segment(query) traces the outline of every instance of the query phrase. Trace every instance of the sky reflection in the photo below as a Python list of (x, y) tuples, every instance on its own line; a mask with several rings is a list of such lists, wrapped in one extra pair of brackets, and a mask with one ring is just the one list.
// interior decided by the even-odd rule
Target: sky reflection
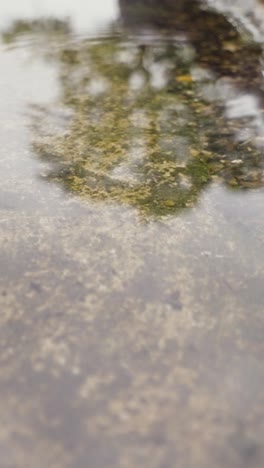
[(10, 25), (12, 21), (19, 19), (24, 19), (28, 20), (43, 17), (47, 17), (70, 18), (71, 23), (76, 33), (83, 33), (92, 34), (104, 29), (110, 23), (118, 18), (119, 11), (118, 8), (118, 0), (56, 0), (10, 0), (6, 2), (2, 2), (0, 9), (0, 28)]

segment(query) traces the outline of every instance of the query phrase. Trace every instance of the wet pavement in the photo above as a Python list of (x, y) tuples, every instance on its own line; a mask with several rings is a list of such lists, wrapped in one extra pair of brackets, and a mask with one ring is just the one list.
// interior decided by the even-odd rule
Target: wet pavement
[(215, 2), (214, 10), (191, 0), (181, 3), (140, 1), (100, 2), (70, 2), (22, 3), (13, 1), (1, 8), (0, 81), (0, 327), (0, 468), (133, 468), (262, 468), (264, 463), (264, 343), (263, 291), (264, 273), (263, 71), (261, 4), (253, 1), (249, 12), (242, 3)]

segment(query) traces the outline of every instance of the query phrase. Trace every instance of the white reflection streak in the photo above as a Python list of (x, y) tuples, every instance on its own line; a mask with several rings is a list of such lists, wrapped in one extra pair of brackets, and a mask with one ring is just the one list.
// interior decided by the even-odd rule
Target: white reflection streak
[[(234, 98), (230, 100), (226, 103), (226, 114), (227, 118), (232, 119), (237, 119), (244, 118), (249, 119), (247, 130), (247, 135), (247, 139), (255, 142), (258, 147), (264, 147), (264, 120), (262, 115), (260, 106), (258, 98), (256, 96), (248, 94), (243, 95), (238, 95)], [(236, 136), (237, 136), (237, 140), (241, 140), (246, 134), (245, 132), (238, 132)]]
[(255, 117), (259, 114), (259, 110), (258, 101), (256, 97), (247, 93), (246, 95), (239, 95), (232, 99), (227, 103), (227, 109), (226, 113), (227, 117), (231, 119), (236, 118)]
[(9, 0), (6, 2), (1, 2), (0, 14), (0, 28), (4, 28), (13, 21), (19, 19), (29, 19), (50, 16), (60, 18), (70, 17), (76, 33), (84, 31), (93, 32), (102, 27), (103, 28), (111, 22), (117, 19), (119, 13), (118, 6), (118, 0), (32, 0)]
[(259, 0), (233, 0), (232, 2), (229, 0), (207, 0), (207, 3), (213, 8), (221, 12), (232, 16), (234, 22), (239, 24), (244, 29), (250, 33), (250, 34), (256, 41), (263, 42), (264, 32), (264, 8), (263, 1)]
[(214, 85), (209, 83), (204, 84), (200, 86), (200, 91), (205, 99), (210, 102), (218, 102), (222, 103), (225, 109), (225, 115), (227, 119), (234, 120), (245, 119), (246, 121), (242, 128), (238, 129), (235, 136), (236, 140), (240, 142), (245, 142), (249, 141), (260, 148), (264, 148), (264, 122), (263, 113), (261, 108), (261, 104), (257, 95), (252, 93), (241, 93), (239, 89), (229, 80), (221, 77)]

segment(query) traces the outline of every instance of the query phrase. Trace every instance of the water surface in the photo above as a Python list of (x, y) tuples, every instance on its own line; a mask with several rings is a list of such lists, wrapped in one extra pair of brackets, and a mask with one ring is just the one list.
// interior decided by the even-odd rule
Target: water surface
[(0, 55), (0, 165), (1, 169), (0, 204), (0, 304), (1, 425), (0, 434), (1, 467), (133, 467), (234, 468), (263, 467), (263, 283), (264, 279), (263, 150), (263, 90), (261, 32), (257, 39), (244, 20), (234, 26), (234, 11), (224, 15), (218, 10), (201, 9), (197, 2), (189, 2), (188, 12), (176, 10), (168, 0), (166, 9), (132, 8), (128, 2), (110, 3), (104, 8), (69, 1), (62, 12), (61, 2), (19, 6), (14, 1), (3, 7)]

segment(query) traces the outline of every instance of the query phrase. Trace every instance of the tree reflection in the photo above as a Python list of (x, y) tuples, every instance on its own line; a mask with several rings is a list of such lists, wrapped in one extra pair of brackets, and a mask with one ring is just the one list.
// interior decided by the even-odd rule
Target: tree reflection
[[(106, 200), (129, 204), (147, 215), (159, 216), (174, 213), (195, 203), (204, 187), (213, 180), (218, 179), (233, 187), (240, 188), (263, 187), (262, 155), (254, 146), (244, 141), (235, 142), (234, 135), (242, 132), (249, 123), (235, 120), (227, 122), (220, 107), (215, 104), (214, 99), (206, 99), (206, 92), (215, 86), (221, 70), (220, 64), (216, 77), (215, 61), (205, 53), (206, 39), (196, 30), (196, 43), (193, 34), (178, 38), (167, 33), (139, 34), (132, 36), (113, 24), (107, 38), (88, 40), (74, 38), (68, 23), (59, 23), (54, 20), (45, 20), (45, 28), (35, 22), (22, 25), (23, 32), (36, 35), (45, 31), (47, 56), (59, 66), (60, 100), (60, 110), (54, 104), (47, 108), (32, 108), (33, 124), (33, 149), (40, 158), (51, 163), (48, 178), (63, 185), (65, 189), (93, 200)], [(183, 10), (184, 19), (181, 23), (181, 34), (190, 19), (199, 17), (195, 1), (190, 14)], [(58, 32), (58, 24), (64, 40), (58, 38), (56, 49), (49, 49), (49, 38)], [(16, 23), (6, 36), (10, 42), (22, 32)], [(202, 67), (207, 56), (207, 64), (213, 63), (211, 69)], [(220, 52), (217, 62), (225, 61)], [(230, 27), (225, 32), (230, 37)], [(238, 37), (233, 35), (233, 40), (238, 41)], [(123, 15), (127, 19), (127, 10)]]

